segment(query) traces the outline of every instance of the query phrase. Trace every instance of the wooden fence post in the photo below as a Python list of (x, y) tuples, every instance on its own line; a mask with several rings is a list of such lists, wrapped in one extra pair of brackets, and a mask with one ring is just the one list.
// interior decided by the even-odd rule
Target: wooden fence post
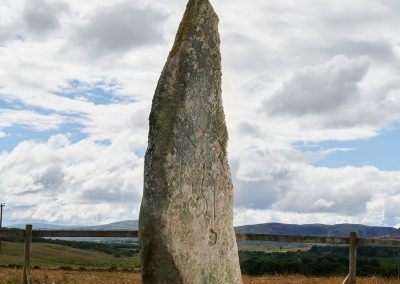
[(356, 232), (352, 232), (350, 233), (349, 250), (349, 283), (352, 284), (356, 284), (356, 280), (357, 260), (357, 234)]
[(23, 284), (30, 284), (30, 261), (31, 255), (32, 235), (32, 225), (26, 225), (25, 234), (25, 241), (24, 258), (23, 277)]
[(349, 244), (349, 273), (345, 279), (342, 283), (343, 284), (356, 284), (356, 274), (357, 268), (356, 270), (357, 264), (357, 244), (358, 246), (357, 234), (356, 232), (352, 232), (350, 233)]

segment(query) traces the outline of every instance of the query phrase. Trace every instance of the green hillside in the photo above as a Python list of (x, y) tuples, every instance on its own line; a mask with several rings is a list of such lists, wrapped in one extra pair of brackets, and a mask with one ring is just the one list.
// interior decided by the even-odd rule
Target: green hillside
[[(37, 266), (43, 268), (58, 268), (63, 267), (78, 268), (82, 267), (89, 268), (100, 268), (107, 269), (112, 267), (116, 267), (120, 269), (132, 269), (140, 267), (138, 256), (128, 257), (117, 257), (105, 253), (89, 250), (83, 250), (55, 244), (39, 243), (33, 243), (32, 250), (32, 255), (31, 266)], [(15, 265), (23, 265), (23, 257), (24, 243), (16, 243), (2, 242), (2, 248), (0, 252), (0, 266)]]

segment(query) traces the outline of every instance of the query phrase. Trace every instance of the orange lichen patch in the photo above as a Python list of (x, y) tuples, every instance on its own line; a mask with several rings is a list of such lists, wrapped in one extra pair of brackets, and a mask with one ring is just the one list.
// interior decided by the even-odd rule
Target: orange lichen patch
[(199, 133), (202, 138), (205, 134), (206, 133), (206, 129), (202, 128), (199, 128)]
[(215, 142), (215, 148), (218, 153), (220, 153), (222, 149), (220, 144), (217, 140), (217, 142)]

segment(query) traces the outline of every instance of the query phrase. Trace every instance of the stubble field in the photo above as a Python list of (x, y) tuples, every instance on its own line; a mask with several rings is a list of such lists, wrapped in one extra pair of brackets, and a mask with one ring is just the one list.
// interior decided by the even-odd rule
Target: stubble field
[[(140, 274), (124, 272), (96, 272), (88, 271), (84, 272), (76, 271), (48, 270), (43, 269), (39, 270), (31, 270), (31, 284), (45, 284), (49, 283), (62, 284), (89, 284), (93, 283), (98, 284), (135, 283), (140, 284)], [(285, 276), (243, 277), (244, 284), (337, 284), (342, 283), (344, 277), (318, 278), (309, 278), (302, 276), (290, 275), (292, 276)], [(22, 277), (22, 270), (18, 269), (0, 269), (0, 284), (8, 284), (21, 283)], [(394, 279), (364, 278), (360, 278), (357, 283), (360, 284), (391, 284), (400, 283), (400, 280)]]

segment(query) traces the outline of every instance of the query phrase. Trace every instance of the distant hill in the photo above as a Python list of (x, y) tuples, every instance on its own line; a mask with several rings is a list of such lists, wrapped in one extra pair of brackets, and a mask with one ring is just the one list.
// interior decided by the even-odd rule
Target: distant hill
[(386, 238), (391, 239), (400, 239), (400, 229), (398, 230)]
[(237, 233), (254, 233), (273, 234), (296, 235), (325, 235), (348, 236), (350, 232), (357, 232), (358, 235), (362, 237), (380, 237), (392, 235), (398, 231), (396, 228), (390, 227), (367, 226), (356, 224), (344, 224), (330, 225), (318, 224), (296, 225), (292, 224), (270, 223), (264, 223), (266, 224), (248, 225), (234, 228)]
[[(358, 235), (362, 237), (385, 237), (394, 236), (400, 239), (400, 231), (392, 227), (388, 227), (368, 226), (356, 224), (340, 224), (334, 225), (314, 224), (296, 225), (292, 224), (270, 223), (264, 223), (266, 224), (261, 224), (241, 226), (235, 228), (236, 233), (248, 233), (298, 235), (325, 235), (348, 236), (350, 232), (357, 232)], [(138, 230), (138, 220), (127, 220), (108, 224), (93, 226), (64, 226), (48, 224), (36, 223), (32, 224), (34, 229), (47, 230)], [(16, 225), (8, 226), (8, 228), (25, 228), (25, 225), (18, 224)]]
[[(52, 224), (40, 223), (32, 223), (34, 231), (35, 230), (71, 230), (77, 228), (76, 226), (65, 226)], [(25, 229), (26, 224), (13, 224), (15, 225), (6, 226), (6, 228)]]
[(104, 230), (138, 230), (138, 220), (125, 220), (127, 221), (122, 221), (109, 224), (94, 226), (79, 227), (80, 230), (99, 230), (103, 231)]
[[(138, 230), (138, 220), (126, 220), (128, 221), (123, 221), (107, 224), (95, 226), (65, 226), (49, 224), (37, 223), (33, 223), (33, 229), (40, 230), (101, 230), (99, 231), (108, 230)], [(16, 225), (7, 226), (7, 228), (11, 228), (24, 229), (26, 224), (14, 224)]]

